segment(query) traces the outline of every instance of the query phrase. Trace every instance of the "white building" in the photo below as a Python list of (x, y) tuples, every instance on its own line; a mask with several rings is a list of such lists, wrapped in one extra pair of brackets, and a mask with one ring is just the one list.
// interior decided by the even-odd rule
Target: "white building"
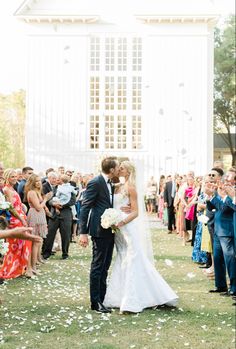
[(212, 112), (213, 108), (213, 31), (217, 16), (210, 0), (121, 0), (117, 1), (99, 0), (29, 0), (24, 2), (14, 15), (28, 23), (29, 43), (29, 63), (28, 68), (26, 154), (27, 164), (38, 170), (61, 165), (87, 172), (93, 171), (103, 153), (142, 159), (145, 176), (165, 174), (172, 172), (183, 173), (190, 169), (195, 170), (197, 174), (204, 174), (212, 164), (213, 154)]

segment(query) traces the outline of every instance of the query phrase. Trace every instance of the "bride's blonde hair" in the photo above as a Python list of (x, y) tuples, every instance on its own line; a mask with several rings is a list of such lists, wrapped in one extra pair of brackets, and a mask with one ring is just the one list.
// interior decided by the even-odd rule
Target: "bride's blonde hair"
[(133, 163), (129, 161), (124, 161), (120, 164), (122, 164), (128, 172), (129, 174), (128, 183), (131, 185), (136, 186), (136, 171), (135, 167)]

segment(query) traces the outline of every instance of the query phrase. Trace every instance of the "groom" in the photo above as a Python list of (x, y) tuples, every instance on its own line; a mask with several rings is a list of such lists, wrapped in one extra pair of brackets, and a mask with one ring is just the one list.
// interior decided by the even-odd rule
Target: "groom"
[(79, 229), (80, 235), (79, 242), (81, 246), (86, 247), (88, 246), (88, 233), (90, 234), (92, 241), (92, 260), (90, 274), (90, 289), (91, 309), (103, 313), (111, 312), (103, 304), (106, 291), (106, 281), (109, 267), (111, 263), (114, 244), (114, 235), (112, 232), (111, 228), (105, 229), (101, 227), (101, 217), (105, 210), (113, 206), (113, 188), (111, 182), (112, 179), (119, 176), (119, 163), (115, 157), (107, 157), (101, 162), (102, 174), (94, 178), (88, 183), (84, 196), (80, 213), (80, 222)]

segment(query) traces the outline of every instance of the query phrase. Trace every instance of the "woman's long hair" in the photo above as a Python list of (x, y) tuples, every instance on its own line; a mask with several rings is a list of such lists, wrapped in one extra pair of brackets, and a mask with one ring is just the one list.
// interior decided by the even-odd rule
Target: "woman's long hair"
[(128, 171), (129, 175), (128, 183), (131, 185), (135, 186), (136, 188), (136, 171), (135, 167), (133, 163), (129, 161), (123, 161), (122, 164), (126, 169)]
[(35, 191), (41, 194), (42, 194), (42, 185), (41, 183), (41, 187), (40, 189), (36, 188), (35, 184), (39, 177), (37, 174), (32, 174), (28, 179), (25, 185), (24, 190), (24, 200), (25, 202), (29, 201), (27, 199), (28, 192), (31, 190)]

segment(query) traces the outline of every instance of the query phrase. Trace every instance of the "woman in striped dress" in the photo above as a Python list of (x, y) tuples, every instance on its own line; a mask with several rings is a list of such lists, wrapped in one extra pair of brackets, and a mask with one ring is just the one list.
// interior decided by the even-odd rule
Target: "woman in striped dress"
[[(28, 226), (33, 228), (32, 234), (39, 236), (42, 238), (46, 238), (48, 230), (47, 231), (46, 210), (47, 210), (46, 203), (52, 196), (52, 192), (47, 193), (43, 198), (42, 193), (42, 183), (40, 178), (37, 174), (32, 174), (27, 181), (25, 187), (25, 199), (26, 197), (30, 208), (27, 217)], [(37, 274), (36, 267), (37, 263), (43, 263), (44, 261), (42, 260), (41, 253), (42, 244), (36, 244), (32, 243), (32, 249), (31, 258), (32, 270), (28, 272), (28, 276), (32, 276), (32, 274)]]

